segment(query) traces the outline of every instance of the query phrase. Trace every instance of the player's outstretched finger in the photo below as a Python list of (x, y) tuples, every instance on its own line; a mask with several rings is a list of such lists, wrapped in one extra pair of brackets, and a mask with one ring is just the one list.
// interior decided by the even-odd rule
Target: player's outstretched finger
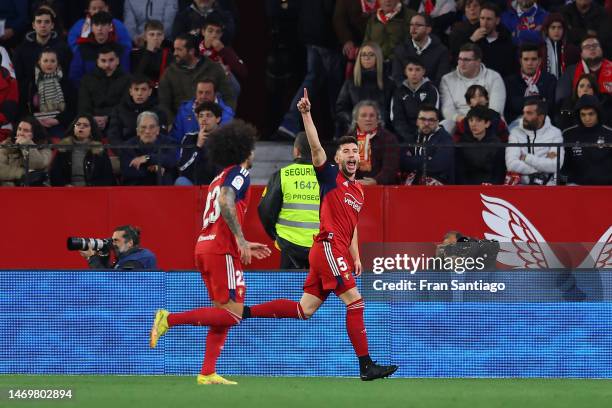
[(309, 97), (308, 98), (308, 93), (307, 88), (304, 88), (304, 99), (308, 101)]

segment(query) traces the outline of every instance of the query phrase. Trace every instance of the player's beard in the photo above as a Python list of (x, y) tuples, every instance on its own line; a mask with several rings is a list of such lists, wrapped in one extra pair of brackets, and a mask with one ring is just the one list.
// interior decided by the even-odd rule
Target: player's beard
[(341, 164), (340, 166), (341, 170), (346, 177), (350, 179), (354, 178), (357, 171), (359, 167), (359, 159), (352, 159), (350, 160), (344, 160)]

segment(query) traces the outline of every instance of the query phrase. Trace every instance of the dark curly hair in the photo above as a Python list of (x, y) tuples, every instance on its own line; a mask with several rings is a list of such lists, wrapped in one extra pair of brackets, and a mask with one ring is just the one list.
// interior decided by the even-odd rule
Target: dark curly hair
[(63, 137), (71, 137), (75, 138), (74, 128), (79, 119), (83, 118), (87, 119), (90, 125), (91, 133), (90, 138), (95, 141), (102, 141), (102, 133), (97, 125), (97, 123), (94, 118), (94, 117), (88, 114), (80, 114), (75, 117), (66, 130)]
[(238, 118), (215, 130), (208, 136), (206, 144), (209, 154), (213, 161), (218, 165), (224, 167), (241, 164), (248, 158), (255, 147), (255, 142), (257, 134), (256, 128), (252, 125)]

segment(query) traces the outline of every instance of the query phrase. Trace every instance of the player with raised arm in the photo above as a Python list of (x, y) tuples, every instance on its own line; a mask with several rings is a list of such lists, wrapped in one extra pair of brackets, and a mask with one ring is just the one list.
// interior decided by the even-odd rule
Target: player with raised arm
[(245, 305), (243, 317), (309, 319), (333, 291), (346, 305), (346, 326), (349, 337), (359, 361), (361, 379), (365, 381), (386, 377), (398, 370), (396, 365), (384, 366), (378, 365), (369, 357), (367, 336), (363, 318), (364, 310), (364, 302), (357, 288), (354, 276), (359, 276), (362, 271), (358, 247), (357, 225), (358, 217), (364, 202), (364, 194), (361, 186), (355, 180), (355, 175), (359, 165), (359, 151), (357, 141), (354, 137), (346, 136), (339, 139), (335, 157), (335, 164), (327, 163), (327, 156), (319, 140), (317, 131), (310, 113), (310, 102), (305, 88), (303, 97), (298, 104), (298, 108), (301, 113), (312, 154), (312, 160), (320, 187), (320, 230), (309, 253), (310, 270), (303, 287), (304, 292), (299, 302), (281, 299), (249, 307)]
[(195, 248), (195, 261), (214, 307), (205, 307), (179, 313), (171, 313), (162, 309), (158, 310), (150, 334), (150, 347), (155, 348), (159, 339), (170, 328), (180, 325), (209, 326), (206, 342), (205, 355), (201, 372), (197, 379), (197, 384), (237, 384), (218, 375), (215, 368), (230, 328), (241, 322), (246, 289), (242, 266), (250, 263), (252, 257), (262, 259), (270, 255), (271, 251), (266, 245), (247, 241), (244, 236), (241, 226), (248, 206), (250, 178), (248, 169), (252, 166), (256, 131), (254, 127), (240, 120), (236, 120), (212, 132), (208, 138), (207, 145), (210, 156), (216, 163), (224, 168), (213, 180), (209, 186), (203, 218), (203, 226)]

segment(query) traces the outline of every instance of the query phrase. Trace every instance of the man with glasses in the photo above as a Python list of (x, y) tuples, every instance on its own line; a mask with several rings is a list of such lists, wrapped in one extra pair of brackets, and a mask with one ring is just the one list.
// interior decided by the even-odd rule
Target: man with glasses
[(173, 145), (174, 141), (166, 135), (160, 134), (159, 118), (154, 112), (146, 111), (138, 114), (136, 126), (138, 135), (125, 143), (134, 147), (121, 150), (121, 169), (123, 185), (158, 185), (158, 180), (164, 185), (171, 185), (173, 181), (172, 173), (177, 161), (176, 148), (160, 148), (159, 145)]
[[(417, 137), (416, 141), (420, 146), (410, 148), (401, 155), (400, 162), (401, 170), (409, 174), (405, 184), (420, 184), (431, 185), (454, 184), (454, 155), (451, 136), (444, 128), (439, 125), (439, 111), (431, 105), (422, 105), (417, 118)], [(444, 145), (449, 147), (439, 147)]]
[(570, 96), (580, 77), (584, 74), (589, 74), (596, 78), (598, 86), (598, 90), (601, 95), (605, 95), (612, 94), (612, 61), (604, 58), (603, 53), (599, 39), (593, 35), (587, 35), (580, 45), (581, 51), (581, 60), (576, 64), (568, 68), (567, 70), (559, 80), (556, 91), (556, 100), (560, 101)]
[(410, 33), (410, 39), (398, 45), (394, 51), (393, 68), (393, 78), (399, 87), (405, 79), (404, 72), (407, 58), (411, 58), (418, 57), (423, 63), (429, 78), (437, 87), (443, 75), (450, 72), (450, 66), (449, 51), (436, 36), (431, 35), (432, 27), (432, 22), (431, 17), (423, 13), (415, 15), (411, 18), (409, 27)]
[(458, 59), (458, 65), (456, 70), (445, 75), (442, 79), (440, 89), (442, 100), (442, 111), (445, 120), (442, 124), (450, 134), (454, 132), (455, 122), (463, 120), (470, 107), (464, 97), (468, 88), (475, 84), (483, 86), (489, 93), (489, 107), (499, 113), (503, 113), (506, 99), (506, 90), (500, 74), (481, 63), (482, 53), (481, 48), (471, 42), (461, 47)]

